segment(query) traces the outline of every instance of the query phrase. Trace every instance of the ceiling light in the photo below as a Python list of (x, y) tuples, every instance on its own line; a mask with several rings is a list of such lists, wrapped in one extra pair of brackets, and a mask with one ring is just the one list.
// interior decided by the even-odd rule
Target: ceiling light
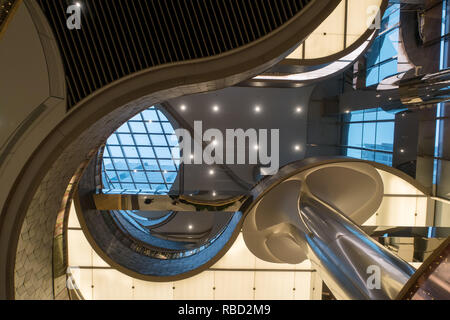
[(215, 171), (211, 169), (209, 172), (209, 176), (210, 174), (211, 176), (215, 174)]
[(81, 4), (78, 2), (76, 2), (76, 6), (79, 7), (81, 7)]
[(186, 110), (186, 106), (185, 105), (181, 105), (180, 108), (181, 111), (185, 111)]
[(213, 111), (217, 113), (217, 111), (218, 113), (220, 109), (219, 106), (215, 105), (214, 107), (213, 105)]
[(350, 113), (350, 110), (346, 110), (345, 113), (348, 114)]
[(257, 145), (255, 145), (254, 148), (255, 150), (259, 150), (259, 146)]
[(262, 112), (261, 111), (261, 107), (260, 106), (256, 106), (255, 108), (255, 112), (258, 113)]
[(215, 191), (214, 190), (212, 194), (214, 198), (215, 196), (216, 198), (216, 194), (217, 195)]
[(301, 151), (301, 146), (299, 145), (295, 145), (294, 148), (295, 151)]
[(296, 109), (296, 113), (300, 113), (304, 110), (300, 107), (297, 107)]
[(400, 152), (401, 153), (405, 153), (405, 149), (401, 149)]
[(193, 228), (193, 225), (189, 225), (188, 228), (190, 230), (194, 229)]
[(194, 155), (192, 153), (190, 156), (190, 159), (194, 159)]

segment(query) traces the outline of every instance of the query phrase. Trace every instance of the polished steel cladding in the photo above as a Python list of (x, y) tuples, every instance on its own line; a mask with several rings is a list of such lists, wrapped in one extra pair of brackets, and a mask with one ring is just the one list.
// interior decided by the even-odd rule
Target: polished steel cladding
[(249, 250), (259, 258), (267, 262), (297, 264), (309, 259), (325, 283), (336, 298), (344, 300), (386, 300), (395, 299), (408, 281), (415, 272), (415, 268), (365, 233), (360, 226), (376, 213), (382, 202), (385, 189), (382, 174), (371, 162), (352, 162), (336, 159), (330, 162), (313, 162), (289, 166), (277, 177), (261, 184), (259, 199), (247, 216), (243, 226), (243, 236)]
[[(300, 198), (299, 215), (303, 224), (303, 229), (299, 230), (301, 239), (307, 244), (307, 255), (316, 267), (329, 288), (338, 299), (377, 300), (395, 299), (399, 292), (414, 273), (415, 269), (375, 241), (366, 234), (354, 223), (337, 210), (304, 192)], [(376, 280), (372, 284), (371, 279), (372, 274), (371, 270), (379, 270), (379, 280), (380, 286), (377, 287)], [(375, 272), (374, 277), (378, 276)]]

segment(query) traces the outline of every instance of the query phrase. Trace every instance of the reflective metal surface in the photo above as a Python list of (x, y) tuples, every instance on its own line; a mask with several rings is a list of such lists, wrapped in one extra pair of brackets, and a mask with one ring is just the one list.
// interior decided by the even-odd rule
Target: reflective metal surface
[[(329, 288), (338, 299), (362, 299), (379, 300), (394, 299), (415, 271), (415, 269), (382, 246), (368, 236), (350, 220), (336, 210), (304, 192), (300, 197), (299, 212), (304, 227), (299, 235), (307, 246), (307, 256), (313, 263)], [(377, 271), (379, 271), (379, 288), (377, 284)]]

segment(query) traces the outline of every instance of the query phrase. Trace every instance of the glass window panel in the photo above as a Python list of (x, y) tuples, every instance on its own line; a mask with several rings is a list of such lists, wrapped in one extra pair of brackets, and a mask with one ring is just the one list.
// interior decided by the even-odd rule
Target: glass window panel
[(164, 173), (164, 177), (167, 183), (169, 183), (173, 184), (176, 179), (177, 175), (177, 173), (169, 172), (168, 173)]
[(122, 185), (121, 183), (123, 189), (130, 190), (135, 190), (136, 186), (133, 184), (122, 183)]
[(108, 170), (114, 169), (111, 159), (104, 159), (104, 167), (107, 171)]
[(160, 121), (164, 121), (168, 122), (169, 121), (165, 115), (159, 110), (158, 109), (158, 114)]
[(151, 138), (153, 146), (167, 146), (167, 143), (164, 135), (152, 135)]
[(149, 121), (157, 121), (159, 120), (157, 114), (156, 115), (156, 110), (153, 108), (146, 110), (142, 112), (142, 116), (144, 120), (144, 121), (148, 122)]
[(159, 170), (159, 168), (158, 164), (156, 160), (144, 159), (142, 160), (144, 167), (145, 170), (150, 170), (155, 171)]
[(400, 20), (400, 10), (395, 10), (388, 16), (385, 15), (382, 21), (381, 29), (380, 31), (381, 33), (392, 28), (397, 26), (399, 24)]
[(389, 166), (392, 166), (392, 154), (377, 152), (375, 154), (375, 161)]
[(363, 148), (370, 149), (376, 149), (375, 143), (376, 137), (376, 123), (366, 123), (364, 124), (363, 139)]
[(172, 157), (171, 153), (169, 148), (163, 148), (157, 147), (156, 149), (155, 147), (155, 152), (158, 158), (171, 159)]
[(165, 133), (168, 134), (172, 135), (175, 134), (174, 128), (173, 128), (171, 124), (167, 122), (168, 123), (162, 123), (163, 128)]
[(351, 112), (350, 122), (358, 122), (363, 121), (364, 117), (364, 112), (362, 109), (361, 111), (357, 111)]
[(380, 61), (379, 52), (380, 50), (381, 38), (377, 38), (376, 40), (375, 38), (373, 45), (369, 49), (367, 55), (367, 66), (370, 67), (371, 67), (379, 63)]
[(383, 16), (383, 18), (385, 18), (389, 16), (394, 12), (395, 12), (395, 11), (400, 9), (400, 4), (390, 4), (386, 10)]
[(140, 159), (127, 159), (127, 160), (129, 167), (130, 170), (141, 170), (143, 169), (142, 166)]
[(136, 135), (134, 135), (135, 141), (136, 139), (136, 144), (139, 145), (146, 146), (150, 146), (150, 141), (148, 135), (138, 134)]
[(363, 145), (362, 144), (363, 124), (359, 123), (355, 123), (357, 124), (352, 124), (349, 126), (348, 135), (348, 140), (347, 145), (350, 146), (356, 147), (360, 147)]
[(116, 181), (118, 181), (118, 178), (115, 171), (106, 171), (106, 173), (108, 177), (109, 180), (113, 182)]
[(131, 135), (129, 134), (118, 134), (121, 145), (134, 145), (134, 142)]
[(118, 139), (117, 138), (116, 134), (111, 135), (108, 139), (107, 142), (108, 145), (118, 145), (119, 143)]
[(361, 150), (357, 149), (347, 148), (347, 156), (350, 157), (354, 158), (361, 159)]
[(134, 158), (138, 157), (138, 153), (136, 148), (134, 147), (123, 147), (124, 153), (125, 153), (125, 157), (134, 157)]
[(109, 146), (109, 149), (111, 157), (116, 157), (120, 158), (124, 156), (123, 155), (122, 151), (120, 147), (111, 146), (110, 148)]
[(135, 182), (137, 183), (141, 182), (142, 183), (147, 182), (147, 178), (145, 173), (143, 172), (133, 172), (132, 175)]
[(113, 159), (114, 166), (116, 170), (128, 170), (127, 163), (126, 165), (125, 159)]
[(147, 172), (147, 176), (149, 181), (152, 183), (164, 183), (164, 180), (161, 174), (161, 172)]
[(149, 133), (163, 133), (163, 131), (160, 123), (158, 122), (153, 122), (149, 123), (146, 123), (147, 128)]
[(361, 159), (370, 161), (374, 161), (375, 159), (375, 152), (370, 151), (362, 150), (362, 154)]
[(377, 122), (377, 127), (376, 144), (377, 150), (381, 150), (393, 152), (394, 136), (395, 123), (393, 122), (379, 122), (378, 124)]
[(152, 148), (150, 147), (139, 147), (139, 152), (141, 156), (141, 157), (146, 158), (154, 158), (155, 156)]
[(396, 59), (387, 62), (380, 65), (379, 72), (379, 81), (381, 81), (398, 73), (398, 62)]
[(395, 114), (393, 113), (387, 112), (381, 109), (379, 109), (377, 117), (378, 117), (378, 120), (395, 120)]
[(364, 121), (376, 121), (377, 119), (377, 113), (378, 109), (369, 109), (364, 111)]
[(132, 179), (129, 171), (118, 171), (117, 174), (119, 178), (120, 182), (132, 182)]
[(377, 84), (380, 82), (379, 77), (379, 71), (380, 73), (379, 67), (372, 67), (374, 68), (370, 68), (367, 72), (366, 82), (366, 86), (369, 87), (373, 85)]
[(160, 160), (159, 162), (162, 170), (173, 171), (177, 171), (176, 167), (175, 166), (173, 161), (169, 160)]
[(116, 132), (121, 133), (129, 133), (130, 131), (127, 123), (124, 124), (118, 128)]
[(133, 133), (146, 133), (146, 129), (143, 123), (141, 122), (130, 122), (129, 124)]
[[(107, 141), (107, 146), (104, 151), (103, 168), (103, 174), (102, 179), (106, 192), (113, 194), (145, 192), (163, 194), (169, 191), (178, 174), (178, 168), (173, 161), (174, 157), (179, 158), (178, 138), (174, 134), (174, 130), (171, 124), (161, 111), (151, 107), (131, 119), (120, 127)], [(160, 161), (161, 167), (156, 159), (168, 159)], [(152, 145), (158, 146), (156, 153)]]

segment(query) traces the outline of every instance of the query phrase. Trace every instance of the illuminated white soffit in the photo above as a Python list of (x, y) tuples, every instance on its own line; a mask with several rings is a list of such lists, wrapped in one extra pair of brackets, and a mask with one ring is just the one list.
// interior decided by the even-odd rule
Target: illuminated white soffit
[(350, 47), (361, 38), (368, 29), (374, 27), (373, 23), (380, 10), (383, 0), (347, 0), (347, 6), (345, 0), (343, 0), (327, 19), (291, 54), (286, 59), (308, 60), (324, 58), (338, 53)]
[(328, 77), (348, 68), (350, 66), (365, 52), (370, 44), (374, 34), (372, 34), (368, 40), (364, 41), (362, 45), (358, 48), (346, 56), (336, 61), (329, 64), (324, 67), (313, 71), (301, 73), (285, 75), (281, 76), (269, 75), (261, 75), (254, 78), (254, 80), (265, 80), (288, 81), (303, 82), (317, 80)]

